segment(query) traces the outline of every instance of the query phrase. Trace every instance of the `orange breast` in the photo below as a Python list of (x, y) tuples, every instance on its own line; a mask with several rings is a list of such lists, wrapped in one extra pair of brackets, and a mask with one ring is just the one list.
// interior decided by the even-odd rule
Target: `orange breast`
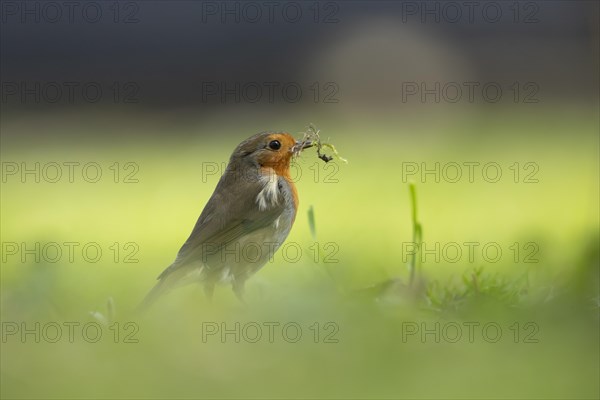
[(296, 213), (298, 209), (299, 201), (298, 192), (290, 174), (289, 164), (285, 166), (282, 162), (282, 164), (277, 164), (267, 167), (263, 167), (264, 174), (268, 174), (274, 171), (279, 177), (283, 177), (287, 182), (291, 190), (294, 209), (294, 219)]

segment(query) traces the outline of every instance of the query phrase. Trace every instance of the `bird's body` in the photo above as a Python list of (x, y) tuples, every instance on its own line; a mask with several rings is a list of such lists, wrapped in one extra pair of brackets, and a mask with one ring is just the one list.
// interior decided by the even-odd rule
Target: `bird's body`
[(216, 283), (231, 283), (235, 293), (241, 300), (245, 281), (268, 261), (287, 238), (294, 222), (298, 206), (297, 190), (290, 176), (289, 168), (292, 157), (311, 144), (296, 142), (292, 136), (286, 133), (263, 132), (253, 136), (237, 146), (224, 173), (187, 240), (180, 249), (174, 262), (159, 275), (157, 284), (147, 296), (143, 304), (149, 305), (160, 295), (175, 287), (194, 282), (203, 283), (207, 295), (211, 296)]

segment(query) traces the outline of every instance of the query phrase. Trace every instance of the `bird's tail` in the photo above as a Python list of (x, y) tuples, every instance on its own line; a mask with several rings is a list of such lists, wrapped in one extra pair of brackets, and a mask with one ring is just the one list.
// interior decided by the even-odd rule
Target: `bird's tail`
[(138, 314), (142, 314), (148, 310), (156, 301), (160, 297), (170, 291), (170, 285), (166, 284), (166, 280), (161, 279), (148, 293), (143, 300), (137, 307), (135, 311)]
[(158, 277), (158, 281), (154, 287), (150, 291), (136, 309), (136, 312), (142, 313), (155, 303), (158, 298), (172, 291), (173, 289), (198, 281), (198, 274), (194, 273), (195, 269), (193, 268), (172, 268), (173, 265), (168, 268)]

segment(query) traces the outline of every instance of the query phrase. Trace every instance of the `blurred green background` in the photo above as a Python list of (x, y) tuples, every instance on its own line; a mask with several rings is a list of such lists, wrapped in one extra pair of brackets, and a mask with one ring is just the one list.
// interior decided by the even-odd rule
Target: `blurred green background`
[[(65, 326), (59, 343), (35, 342), (32, 334), (22, 343), (20, 330), (2, 343), (2, 397), (78, 398), (93, 397), (252, 397), (483, 397), (592, 398), (598, 395), (598, 201), (597, 138), (593, 110), (524, 113), (508, 110), (492, 113), (482, 110), (477, 119), (449, 117), (449, 124), (419, 118), (379, 124), (318, 123), (324, 137), (330, 137), (350, 164), (326, 165), (309, 149), (296, 162), (301, 203), (296, 224), (288, 240), (302, 249), (302, 257), (278, 255), (248, 283), (249, 306), (239, 304), (228, 287), (218, 289), (214, 303), (209, 305), (199, 287), (187, 287), (165, 298), (142, 319), (131, 312), (184, 241), (218, 180), (218, 173), (202, 179), (206, 166), (225, 161), (236, 143), (257, 130), (231, 124), (226, 128), (241, 134), (236, 139), (209, 122), (178, 127), (185, 130), (211, 132), (215, 139), (194, 138), (175, 141), (159, 139), (128, 140), (126, 133), (138, 123), (122, 120), (113, 134), (82, 145), (77, 143), (77, 126), (72, 127), (73, 137), (32, 147), (25, 141), (4, 142), (1, 159), (30, 163), (63, 160), (99, 163), (106, 177), (94, 184), (80, 180), (38, 184), (10, 176), (2, 189), (2, 238), (5, 243), (96, 242), (104, 252), (98, 263), (87, 262), (77, 249), (72, 264), (64, 253), (58, 262), (36, 262), (31, 255), (21, 262), (21, 253), (4, 256), (2, 268), (2, 320), (28, 324), (67, 321), (94, 322), (90, 310), (107, 315), (106, 300), (113, 298), (121, 337), (115, 345), (112, 331), (104, 326), (102, 341), (89, 344), (76, 329), (74, 343), (69, 343)], [(487, 262), (478, 250), (472, 263), (465, 254), (455, 263), (429, 256), (420, 267), (427, 289), (415, 294), (399, 284), (377, 286), (397, 278), (407, 284), (408, 274), (402, 244), (412, 241), (411, 206), (401, 162), (498, 162), (506, 177), (492, 184), (475, 174), (475, 182), (436, 183), (413, 176), (417, 191), (418, 212), (426, 243), (498, 242), (504, 253), (499, 262)], [(263, 337), (256, 344), (217, 334), (203, 340), (204, 323), (224, 323), (235, 331), (235, 323), (260, 323)], [(290, 344), (278, 333), (270, 344), (264, 322), (299, 323), (303, 330), (302, 341)], [(499, 342), (490, 344), (477, 329), (471, 344), (465, 322), (498, 323), (503, 329)], [(508, 166), (535, 160), (539, 183), (515, 183)], [(109, 165), (134, 161), (139, 168), (135, 183), (115, 183)], [(337, 343), (315, 343), (311, 324), (335, 323)], [(535, 263), (525, 263), (521, 252), (516, 263), (510, 245), (536, 242)], [(435, 330), (442, 337), (401, 334), (412, 323)], [(448, 323), (461, 324), (463, 337), (453, 344), (441, 329)], [(138, 323), (137, 343), (122, 343), (127, 321)], [(306, 215), (309, 206), (314, 206), (317, 238), (312, 240)], [(523, 343), (528, 321), (537, 325), (536, 343)], [(289, 132), (304, 130), (301, 123), (276, 121), (275, 126), (290, 126)], [(480, 134), (498, 129), (507, 134), (496, 138)], [(478, 274), (479, 292), (471, 287), (473, 273)], [(117, 261), (111, 247), (116, 241), (121, 248)], [(577, 141), (560, 133), (578, 131)], [(520, 324), (517, 343), (511, 325)], [(123, 258), (135, 249), (132, 264)], [(315, 263), (315, 242), (321, 252)]]
[[(496, 24), (478, 18), (475, 23), (419, 22), (419, 14), (404, 22), (401, 4), (443, 4), (438, 2), (316, 2), (325, 16), (336, 10), (337, 23), (324, 24), (305, 17), (298, 23), (222, 23), (218, 17), (201, 24), (202, 2), (137, 2), (139, 24), (21, 23), (11, 14), (2, 26), (1, 211), (1, 398), (459, 398), (599, 398), (599, 205), (598, 6), (592, 2), (527, 2), (537, 6), (537, 24), (522, 24), (506, 18)], [(350, 163), (323, 163), (312, 148), (302, 153), (293, 166), (301, 204), (287, 245), (247, 285), (248, 304), (240, 304), (228, 287), (218, 287), (212, 304), (206, 300), (199, 286), (188, 286), (166, 296), (142, 317), (133, 311), (186, 239), (220, 177), (213, 168), (223, 168), (236, 144), (259, 131), (281, 130), (300, 138), (310, 122)], [(98, 82), (106, 89), (111, 82), (137, 82), (136, 103), (126, 104), (107, 95), (98, 104), (81, 100), (38, 103), (9, 92), (5, 82)], [(202, 82), (297, 82), (304, 90), (302, 101), (234, 101), (231, 97), (202, 100)], [(497, 82), (505, 91), (501, 102), (436, 100), (403, 99), (404, 83), (469, 82)], [(413, 240), (409, 183), (413, 181), (425, 248), (441, 250), (420, 256), (415, 283), (410, 287), (407, 247)], [(310, 87), (315, 82), (337, 84), (334, 104), (314, 99)], [(536, 83), (535, 103), (512, 100), (514, 82)], [(481, 173), (483, 164), (498, 165), (502, 175), (495, 183)], [(503, 250), (498, 260), (487, 259), (481, 247), (491, 243)], [(82, 165), (97, 164), (103, 176), (92, 184), (95, 169), (82, 176)], [(453, 183), (454, 170), (443, 167), (462, 165), (462, 179)], [(440, 180), (421, 171), (439, 164)], [(316, 236), (312, 236), (307, 211), (314, 209)], [(471, 183), (465, 163), (479, 163)], [(479, 244), (471, 260), (464, 242)], [(39, 163), (39, 177), (22, 171)], [(71, 183), (66, 163), (77, 163)], [(56, 163), (63, 177), (52, 182)], [(464, 253), (453, 261), (456, 243)], [(521, 11), (531, 13), (532, 7), (518, 2)], [(510, 17), (508, 2), (498, 2)]]

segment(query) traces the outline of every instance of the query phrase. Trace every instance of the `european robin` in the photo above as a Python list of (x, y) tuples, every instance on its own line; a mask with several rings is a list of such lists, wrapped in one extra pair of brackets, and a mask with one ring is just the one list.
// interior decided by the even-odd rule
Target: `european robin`
[(239, 144), (231, 155), (229, 162), (213, 193), (197, 221), (189, 237), (179, 251), (174, 262), (157, 277), (159, 281), (146, 297), (142, 305), (149, 305), (159, 296), (178, 286), (194, 282), (201, 282), (208, 297), (211, 298), (216, 283), (230, 283), (237, 297), (242, 301), (245, 281), (269, 260), (286, 239), (293, 225), (298, 207), (298, 193), (290, 175), (290, 163), (293, 157), (313, 144), (308, 141), (297, 142), (289, 133), (262, 132), (251, 137)]

